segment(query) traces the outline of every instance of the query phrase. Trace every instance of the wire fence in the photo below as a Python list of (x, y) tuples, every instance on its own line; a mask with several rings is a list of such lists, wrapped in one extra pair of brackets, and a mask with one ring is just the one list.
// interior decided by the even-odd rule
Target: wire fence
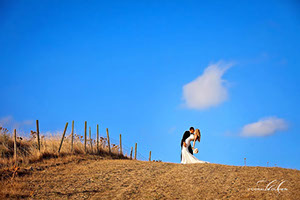
[[(132, 158), (134, 158), (134, 153), (135, 149), (134, 149), (135, 147), (134, 146), (130, 147), (125, 144), (122, 141), (122, 151), (123, 155), (128, 156), (126, 157), (130, 157), (131, 149), (131, 148), (133, 149), (132, 154)], [(143, 161), (148, 161), (149, 159), (149, 157), (147, 158), (148, 157), (139, 152), (139, 145), (137, 148), (137, 158), (135, 159)], [(114, 144), (119, 144), (120, 141), (114, 138), (109, 137), (111, 138), (110, 139), (113, 145)]]
[[(4, 158), (15, 157), (15, 161), (19, 160), (31, 155), (39, 155), (39, 153), (48, 154), (54, 155), (64, 153), (64, 154), (75, 153), (90, 153), (94, 154), (98, 152), (106, 152), (118, 157), (125, 157), (142, 161), (151, 161), (153, 156), (148, 155), (150, 151), (145, 151), (146, 149), (140, 146), (136, 142), (133, 147), (127, 144), (122, 141), (122, 136), (120, 133), (120, 139), (116, 139), (111, 137), (107, 128), (107, 137), (100, 136), (97, 124), (97, 135), (96, 139), (92, 137), (90, 126), (88, 132), (87, 121), (85, 124), (84, 134), (79, 134), (74, 131), (74, 121), (72, 121), (72, 129), (71, 133), (65, 134), (69, 123), (66, 123), (64, 132), (59, 131), (53, 132), (39, 132), (39, 122), (40, 121), (36, 120), (36, 131), (31, 131), (29, 137), (20, 137), (16, 137), (16, 129), (14, 129), (14, 136), (11, 137), (10, 144), (3, 144), (4, 149), (7, 149), (7, 151), (1, 151), (1, 157)], [(5, 129), (6, 133), (12, 134)], [(1, 128), (1, 133), (5, 130)], [(18, 160), (16, 157), (14, 156), (18, 156)]]

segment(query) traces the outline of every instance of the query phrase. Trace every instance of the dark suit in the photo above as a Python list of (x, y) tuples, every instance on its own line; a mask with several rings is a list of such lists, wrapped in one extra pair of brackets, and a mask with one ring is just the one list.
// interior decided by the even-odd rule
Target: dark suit
[[(185, 131), (185, 132), (182, 138), (181, 143), (181, 149), (183, 145), (183, 141), (184, 143), (185, 141), (191, 134), (189, 131)], [(191, 145), (189, 145), (188, 148), (189, 152), (193, 155), (193, 151)], [(182, 159), (182, 154), (181, 156), (181, 161)]]

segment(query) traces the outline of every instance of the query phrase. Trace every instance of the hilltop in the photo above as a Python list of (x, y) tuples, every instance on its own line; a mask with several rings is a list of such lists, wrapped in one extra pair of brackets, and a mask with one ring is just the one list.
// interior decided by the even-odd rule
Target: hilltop
[[(171, 163), (138, 161), (123, 159), (124, 160), (117, 159), (115, 160), (88, 155), (86, 156), (74, 156), (67, 159), (51, 159), (42, 163), (36, 163), (28, 169), (26, 171), (25, 175), (16, 177), (11, 181), (9, 179), (1, 181), (0, 198), (22, 198), (45, 199), (129, 199), (245, 199), (299, 199), (300, 195), (300, 171), (275, 167), (270, 168), (262, 167), (248, 167), (232, 166), (216, 164), (194, 164), (186, 165)], [(278, 180), (269, 185), (270, 190), (264, 191), (268, 184), (274, 180)], [(265, 180), (258, 183), (261, 180)]]

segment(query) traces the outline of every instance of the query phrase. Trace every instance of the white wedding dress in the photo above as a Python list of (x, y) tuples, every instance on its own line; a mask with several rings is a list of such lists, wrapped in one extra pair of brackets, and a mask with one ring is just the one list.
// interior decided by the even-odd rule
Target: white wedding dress
[(188, 148), (191, 143), (194, 139), (194, 135), (192, 134), (185, 140), (186, 146), (187, 147), (182, 146), (182, 159), (181, 163), (184, 164), (201, 163), (209, 163), (205, 161), (202, 161), (198, 159), (189, 152)]

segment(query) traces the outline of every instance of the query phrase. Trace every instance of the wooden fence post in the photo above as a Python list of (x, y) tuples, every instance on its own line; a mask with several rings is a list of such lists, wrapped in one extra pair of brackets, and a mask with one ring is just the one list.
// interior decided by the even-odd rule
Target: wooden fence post
[(111, 153), (110, 143), (109, 134), (108, 128), (106, 128), (107, 135), (108, 145), (109, 149), (109, 153)]
[(65, 127), (62, 137), (61, 141), (58, 152), (59, 154), (63, 143), (63, 142), (67, 128), (68, 124), (68, 121), (65, 126)]
[(151, 161), (151, 150), (149, 153), (149, 161)]
[(120, 155), (123, 155), (122, 150), (122, 144), (121, 133), (120, 135)]
[(84, 150), (86, 154), (87, 151), (86, 145), (87, 143), (87, 121), (85, 121), (85, 125), (84, 136)]
[(134, 158), (136, 161), (137, 157), (137, 143), (135, 143), (135, 153)]
[(99, 125), (97, 123), (97, 154), (99, 151)]
[(71, 138), (71, 152), (73, 152), (74, 148), (73, 149), (74, 135), (74, 120), (72, 121), (72, 125)]
[(131, 147), (130, 155), (130, 159), (132, 159), (133, 147)]
[(14, 158), (15, 164), (17, 167), (17, 146), (16, 133), (16, 129), (14, 129), (14, 133), (13, 137), (14, 141)]
[(40, 151), (40, 142), (39, 129), (39, 122), (37, 119), (36, 121), (37, 135), (38, 147), (39, 153)]
[(90, 144), (91, 152), (93, 152), (92, 145), (91, 131), (91, 127), (89, 127), (89, 136)]

